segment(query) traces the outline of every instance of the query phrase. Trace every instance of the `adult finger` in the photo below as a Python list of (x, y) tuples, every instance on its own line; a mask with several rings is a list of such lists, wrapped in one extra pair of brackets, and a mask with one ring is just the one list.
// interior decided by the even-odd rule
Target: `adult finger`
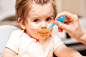
[(73, 15), (75, 15), (66, 11), (65, 11), (60, 13), (56, 16), (55, 21), (58, 17), (63, 16), (64, 16), (68, 19), (73, 19)]
[(55, 24), (62, 29), (66, 30), (68, 26), (67, 25), (62, 23), (58, 21), (54, 21)]
[(63, 28), (62, 30), (59, 26), (58, 28), (58, 32), (63, 32)]

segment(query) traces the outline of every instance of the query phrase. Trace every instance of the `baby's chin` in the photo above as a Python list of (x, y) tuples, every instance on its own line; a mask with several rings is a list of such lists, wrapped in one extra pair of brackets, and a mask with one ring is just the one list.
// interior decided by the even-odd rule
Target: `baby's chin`
[(35, 38), (40, 40), (45, 39), (50, 35), (45, 34), (47, 35), (41, 34), (40, 35), (36, 35)]
[(40, 40), (45, 39), (51, 34), (49, 33), (40, 33), (42, 34), (33, 35), (35, 39), (39, 39)]

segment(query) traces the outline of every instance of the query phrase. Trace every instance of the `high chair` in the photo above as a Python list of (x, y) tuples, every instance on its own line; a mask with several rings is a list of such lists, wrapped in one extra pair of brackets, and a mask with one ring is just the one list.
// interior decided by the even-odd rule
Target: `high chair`
[(1, 25), (0, 28), (0, 57), (1, 57), (1, 55), (3, 51), (5, 48), (5, 46), (7, 42), (12, 31), (19, 29), (20, 28), (14, 27), (16, 26), (5, 25)]

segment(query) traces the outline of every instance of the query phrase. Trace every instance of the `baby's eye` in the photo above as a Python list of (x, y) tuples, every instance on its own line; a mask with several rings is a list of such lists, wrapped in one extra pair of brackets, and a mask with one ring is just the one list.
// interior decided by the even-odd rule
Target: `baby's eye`
[(46, 21), (50, 21), (51, 19), (52, 18), (47, 18)]
[(34, 22), (39, 22), (39, 19), (35, 19)]

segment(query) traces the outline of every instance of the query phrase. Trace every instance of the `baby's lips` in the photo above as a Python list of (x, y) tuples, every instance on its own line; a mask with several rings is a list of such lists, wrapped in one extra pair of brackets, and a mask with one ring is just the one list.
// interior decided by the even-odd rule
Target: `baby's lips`
[(47, 30), (42, 30), (38, 32), (44, 33), (47, 33), (49, 31)]

